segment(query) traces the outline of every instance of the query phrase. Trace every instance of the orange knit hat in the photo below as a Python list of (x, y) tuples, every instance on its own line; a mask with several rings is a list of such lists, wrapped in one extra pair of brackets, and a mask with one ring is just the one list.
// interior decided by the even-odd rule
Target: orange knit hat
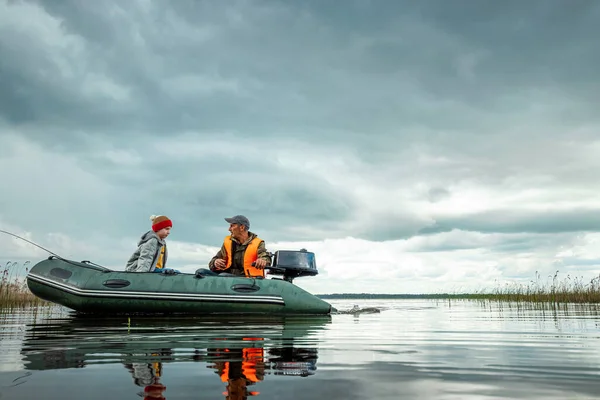
[(156, 216), (157, 215), (153, 215), (149, 218), (152, 222), (152, 231), (157, 232), (164, 228), (168, 227), (172, 227), (172, 221), (167, 217), (162, 215)]

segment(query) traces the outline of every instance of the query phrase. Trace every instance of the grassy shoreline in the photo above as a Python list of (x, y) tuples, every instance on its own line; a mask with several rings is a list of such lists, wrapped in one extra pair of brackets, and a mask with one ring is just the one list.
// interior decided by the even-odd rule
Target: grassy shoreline
[(423, 294), (387, 294), (353, 293), (321, 294), (316, 295), (323, 299), (435, 299), (444, 300), (448, 299), (461, 300), (485, 300), (503, 302), (560, 304), (565, 303), (585, 304), (590, 303), (600, 303), (600, 275), (586, 283), (582, 278), (573, 278), (569, 276), (562, 280), (558, 280), (558, 271), (549, 282), (542, 282), (540, 275), (536, 272), (536, 279), (525, 284), (521, 283), (506, 283), (491, 289), (483, 290), (472, 293), (445, 293)]
[(29, 261), (22, 264), (15, 262), (8, 262), (4, 268), (0, 267), (0, 309), (5, 310), (20, 308), (43, 306), (52, 304), (37, 297), (29, 291), (26, 281), (26, 274), (29, 269)]
[(8, 309), (32, 307), (48, 305), (50, 303), (37, 297), (30, 292), (26, 285), (27, 284), (21, 285), (12, 283), (8, 285), (0, 285), (0, 309)]

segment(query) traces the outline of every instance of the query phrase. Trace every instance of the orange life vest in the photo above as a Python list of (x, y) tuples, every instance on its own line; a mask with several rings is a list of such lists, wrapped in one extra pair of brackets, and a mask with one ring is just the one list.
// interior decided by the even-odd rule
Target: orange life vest
[[(258, 257), (258, 248), (260, 243), (262, 239), (255, 237), (247, 246), (244, 253), (244, 259), (243, 266), (244, 272), (246, 277), (265, 277), (264, 269), (260, 269), (255, 267), (251, 265)], [(230, 268), (232, 264), (233, 259), (232, 248), (232, 240), (231, 236), (227, 236), (224, 240), (224, 246), (227, 254), (226, 269)]]

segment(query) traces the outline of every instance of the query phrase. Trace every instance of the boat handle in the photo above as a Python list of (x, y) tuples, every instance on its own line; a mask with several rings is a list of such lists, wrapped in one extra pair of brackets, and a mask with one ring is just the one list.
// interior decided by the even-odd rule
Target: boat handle
[(110, 279), (103, 282), (103, 285), (110, 288), (121, 288), (126, 287), (130, 285), (130, 282), (126, 280), (118, 279)]

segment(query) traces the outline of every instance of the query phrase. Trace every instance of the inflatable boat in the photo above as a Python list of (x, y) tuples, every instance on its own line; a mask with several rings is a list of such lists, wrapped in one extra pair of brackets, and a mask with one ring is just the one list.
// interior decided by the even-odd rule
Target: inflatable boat
[(129, 272), (112, 270), (88, 261), (79, 262), (53, 256), (36, 264), (27, 275), (27, 284), (31, 292), (40, 298), (63, 306), (81, 313), (112, 314), (123, 313), (198, 314), (266, 314), (279, 315), (302, 314), (329, 314), (335, 310), (330, 304), (294, 284), (293, 279), (318, 274), (314, 254), (303, 249), (299, 251), (281, 250), (274, 253), (272, 266), (266, 268), (267, 278), (252, 278), (236, 276), (229, 274), (210, 275), (201, 269), (192, 274), (188, 273), (167, 274), (151, 272)]

